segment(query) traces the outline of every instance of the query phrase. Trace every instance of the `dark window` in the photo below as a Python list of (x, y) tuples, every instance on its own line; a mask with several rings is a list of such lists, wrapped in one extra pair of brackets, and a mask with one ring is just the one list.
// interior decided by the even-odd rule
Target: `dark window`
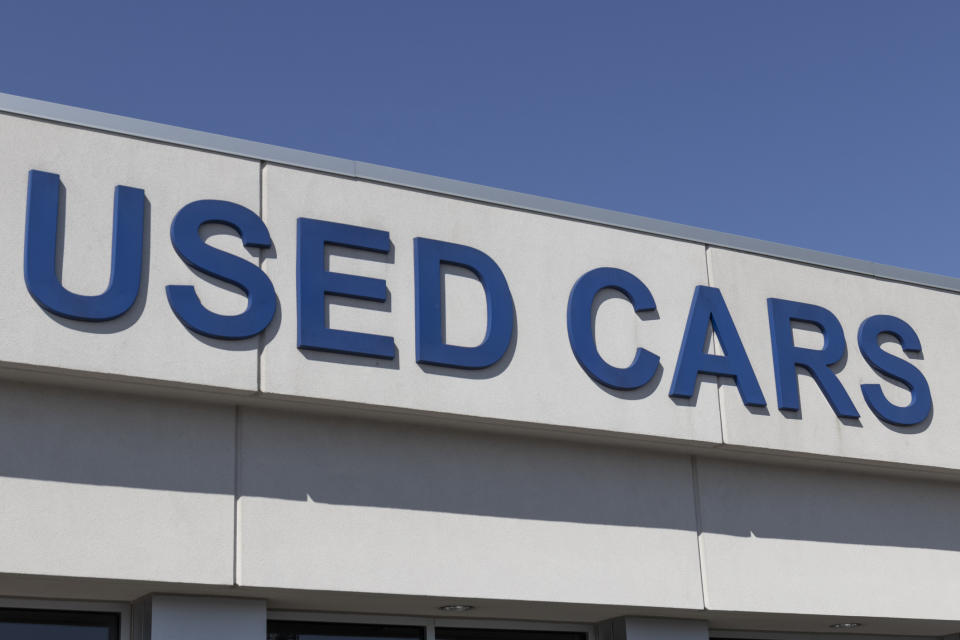
[(424, 640), (424, 631), (422, 627), (385, 625), (328, 623), (273, 621), (268, 621), (268, 640)]
[(586, 634), (578, 632), (559, 632), (551, 631), (490, 629), (476, 628), (452, 628), (438, 627), (435, 631), (436, 640), (586, 640)]
[(119, 615), (111, 613), (58, 611), (30, 609), (0, 609), (0, 640), (119, 640)]

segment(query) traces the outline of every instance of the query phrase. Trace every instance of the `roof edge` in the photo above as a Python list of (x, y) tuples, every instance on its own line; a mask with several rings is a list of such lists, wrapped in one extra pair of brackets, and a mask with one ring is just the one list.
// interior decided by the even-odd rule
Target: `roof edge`
[(392, 185), (537, 213), (592, 223), (755, 254), (953, 292), (960, 292), (960, 278), (899, 267), (708, 229), (612, 210), (492, 187), (395, 168), (253, 141), (4, 93), (0, 93), (0, 112), (220, 153), (228, 155)]

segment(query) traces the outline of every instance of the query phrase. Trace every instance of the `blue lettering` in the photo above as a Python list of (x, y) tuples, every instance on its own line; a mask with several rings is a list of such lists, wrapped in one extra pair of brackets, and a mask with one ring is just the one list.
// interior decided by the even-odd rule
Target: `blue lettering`
[(632, 363), (626, 368), (614, 367), (603, 360), (596, 347), (593, 319), (593, 302), (599, 292), (605, 289), (614, 289), (627, 297), (636, 312), (656, 310), (656, 306), (651, 294), (643, 282), (628, 272), (614, 268), (597, 268), (580, 277), (572, 288), (567, 307), (567, 327), (569, 340), (573, 353), (581, 366), (596, 382), (615, 389), (629, 390), (638, 388), (648, 383), (654, 376), (659, 365), (659, 356), (641, 348), (637, 349)]
[(297, 276), (298, 347), (302, 349), (333, 352), (393, 360), (397, 351), (392, 337), (328, 328), (326, 316), (326, 296), (331, 295), (377, 302), (386, 302), (387, 288), (384, 280), (327, 271), (326, 265), (326, 247), (330, 245), (358, 249), (386, 255), (390, 252), (389, 234), (384, 231), (339, 223), (303, 218), (298, 218)]
[[(479, 369), (491, 366), (504, 356), (513, 337), (514, 303), (506, 279), (497, 264), (485, 253), (467, 246), (418, 237), (414, 239), (415, 283), (416, 359), (418, 363), (468, 369)], [(443, 309), (443, 282), (442, 263), (466, 268), (477, 276), (485, 291), (487, 313), (486, 332), (480, 346), (468, 347), (444, 344), (442, 327)]]
[(112, 252), (110, 281), (105, 292), (99, 295), (79, 295), (66, 290), (56, 274), (59, 209), (59, 174), (30, 170), (28, 180), (24, 265), (24, 275), (27, 289), (40, 306), (52, 313), (70, 319), (88, 321), (106, 321), (120, 316), (131, 308), (139, 293), (142, 266), (145, 205), (144, 190), (118, 185), (115, 190)]
[[(688, 398), (692, 397), (698, 375), (702, 373), (731, 377), (735, 380), (743, 403), (749, 406), (765, 407), (766, 402), (731, 316), (719, 289), (705, 286), (696, 286), (686, 325), (677, 365), (670, 392), (671, 396)], [(704, 347), (711, 326), (719, 342), (724, 355), (704, 353)]]
[(247, 297), (247, 309), (238, 315), (229, 316), (213, 313), (202, 306), (193, 286), (181, 285), (170, 285), (166, 287), (167, 298), (173, 312), (185, 326), (196, 333), (215, 338), (237, 340), (253, 336), (264, 330), (273, 319), (276, 309), (276, 298), (273, 286), (266, 274), (256, 265), (206, 244), (200, 237), (200, 228), (206, 224), (224, 224), (238, 231), (245, 247), (269, 248), (272, 243), (267, 229), (262, 220), (252, 211), (238, 204), (217, 200), (200, 200), (188, 204), (177, 213), (171, 227), (171, 240), (176, 251), (186, 264), (201, 272), (240, 288)]
[[(835, 316), (825, 308), (809, 304), (773, 298), (768, 298), (768, 307), (776, 385), (779, 408), (785, 410), (799, 410), (800, 404), (796, 367), (802, 367), (812, 375), (837, 416), (845, 418), (858, 418), (859, 414), (842, 385), (829, 367), (843, 359), (846, 351), (846, 344), (841, 325)], [(824, 336), (824, 347), (820, 350), (795, 347), (793, 339), (792, 321), (806, 322), (815, 325)]]
[(896, 338), (905, 353), (921, 353), (921, 346), (917, 334), (905, 321), (890, 315), (876, 315), (867, 319), (861, 324), (858, 334), (858, 342), (861, 353), (870, 365), (879, 373), (895, 379), (906, 385), (911, 390), (911, 402), (905, 407), (895, 406), (887, 400), (878, 384), (862, 384), (861, 388), (865, 399), (871, 410), (880, 418), (891, 424), (903, 426), (911, 426), (924, 421), (932, 409), (932, 399), (928, 383), (920, 371), (911, 364), (892, 355), (880, 348), (878, 339), (880, 335), (886, 333)]

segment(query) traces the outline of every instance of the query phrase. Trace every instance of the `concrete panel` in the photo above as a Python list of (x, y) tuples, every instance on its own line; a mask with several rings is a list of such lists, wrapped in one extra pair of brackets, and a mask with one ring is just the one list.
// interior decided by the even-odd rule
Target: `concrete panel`
[(238, 478), (238, 584), (248, 586), (510, 600), (695, 608), (702, 606), (689, 458), (646, 454), (630, 450), (386, 423), (381, 424), (243, 409), (240, 418)]
[[(715, 390), (704, 393), (698, 402), (674, 402), (667, 394), (674, 356), (678, 350), (693, 288), (706, 281), (703, 246), (390, 187), (268, 165), (264, 177), (265, 218), (272, 231), (279, 258), (263, 265), (277, 287), (283, 318), (263, 352), (261, 383), (263, 392), (457, 414), (709, 442), (719, 442), (718, 411)], [(516, 307), (516, 341), (502, 361), (489, 369), (470, 372), (415, 363), (413, 240), (416, 236), (464, 244), (486, 252), (499, 264), (509, 284)], [(398, 356), (392, 361), (296, 350), (296, 219), (301, 216), (387, 230), (394, 248), (386, 259), (374, 259), (369, 253), (332, 251), (330, 270), (387, 280), (390, 301), (382, 306), (336, 298), (329, 306), (330, 327), (393, 336)], [(568, 343), (565, 309), (571, 288), (580, 276), (597, 267), (620, 267), (642, 279), (654, 295), (658, 311), (638, 318), (624, 298), (606, 296), (597, 311), (596, 329), (600, 352), (615, 366), (628, 366), (640, 345), (661, 356), (664, 368), (647, 386), (632, 392), (619, 392), (596, 384), (579, 366)], [(447, 334), (451, 343), (475, 345), (485, 329), (485, 305), (480, 285), (460, 272), (447, 274)]]
[(0, 521), (0, 572), (23, 574), (229, 584), (233, 582), (234, 495), (234, 407), (160, 401), (141, 397), (84, 392), (3, 382), (0, 388), (0, 502), (3, 506)]
[(698, 459), (706, 606), (711, 610), (923, 619), (957, 619), (956, 593), (960, 593), (960, 541), (955, 534), (960, 526), (960, 493), (956, 484), (746, 464)]
[[(955, 391), (956, 364), (960, 359), (960, 344), (955, 337), (960, 314), (960, 295), (725, 250), (710, 248), (708, 253), (711, 283), (722, 290), (767, 401), (767, 409), (746, 409), (732, 383), (721, 387), (724, 443), (728, 444), (877, 461), (903, 463), (959, 469), (960, 431), (953, 427), (960, 412), (960, 395)], [(770, 296), (826, 307), (841, 321), (847, 345), (847, 358), (834, 371), (860, 414), (859, 420), (838, 419), (814, 379), (803, 370), (798, 373), (801, 411), (780, 411), (777, 402), (767, 305)], [(907, 360), (921, 371), (930, 385), (934, 407), (930, 419), (914, 427), (898, 427), (882, 421), (869, 408), (860, 389), (861, 384), (880, 384), (886, 397), (894, 404), (905, 405), (910, 402), (910, 391), (879, 376), (862, 357), (857, 344), (857, 331), (865, 318), (884, 313), (904, 319), (918, 334), (923, 348), (922, 357)], [(824, 342), (820, 333), (795, 326), (794, 336), (797, 346), (820, 348)], [(890, 342), (882, 348), (900, 358), (906, 358), (898, 343)]]
[[(11, 242), (0, 256), (0, 276), (4, 293), (0, 321), (5, 330), (0, 338), (0, 363), (25, 364), (256, 391), (256, 338), (238, 342), (216, 341), (190, 333), (173, 314), (166, 300), (166, 284), (195, 284), (201, 300), (212, 312), (237, 314), (247, 307), (243, 295), (197, 275), (180, 260), (170, 243), (170, 222), (182, 206), (199, 199), (225, 199), (259, 212), (259, 166), (256, 162), (0, 114), (0, 147), (8, 151), (0, 155), (0, 220)], [(145, 189), (149, 228), (144, 259), (149, 264), (142, 279), (140, 295), (131, 310), (113, 321), (93, 323), (65, 319), (44, 311), (31, 297), (24, 284), (23, 255), (28, 171), (35, 169), (59, 174), (62, 182), (61, 211), (63, 222), (62, 283), (70, 291), (91, 296), (105, 291), (110, 278), (114, 190), (117, 184)], [(209, 243), (252, 261), (259, 259), (243, 248), (237, 235), (216, 235)]]

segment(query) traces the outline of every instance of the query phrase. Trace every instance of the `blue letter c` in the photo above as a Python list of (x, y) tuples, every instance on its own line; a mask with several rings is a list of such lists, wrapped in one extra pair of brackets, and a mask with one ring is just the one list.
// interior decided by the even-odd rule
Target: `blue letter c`
[(568, 301), (567, 320), (568, 336), (572, 350), (581, 367), (597, 382), (611, 388), (625, 390), (636, 389), (648, 383), (656, 373), (660, 357), (642, 348), (637, 350), (632, 364), (625, 368), (614, 367), (603, 360), (596, 347), (592, 314), (593, 301), (601, 290), (609, 288), (619, 291), (629, 299), (636, 312), (656, 310), (655, 302), (648, 289), (638, 278), (623, 270), (608, 267), (595, 269), (580, 277), (573, 287)]

